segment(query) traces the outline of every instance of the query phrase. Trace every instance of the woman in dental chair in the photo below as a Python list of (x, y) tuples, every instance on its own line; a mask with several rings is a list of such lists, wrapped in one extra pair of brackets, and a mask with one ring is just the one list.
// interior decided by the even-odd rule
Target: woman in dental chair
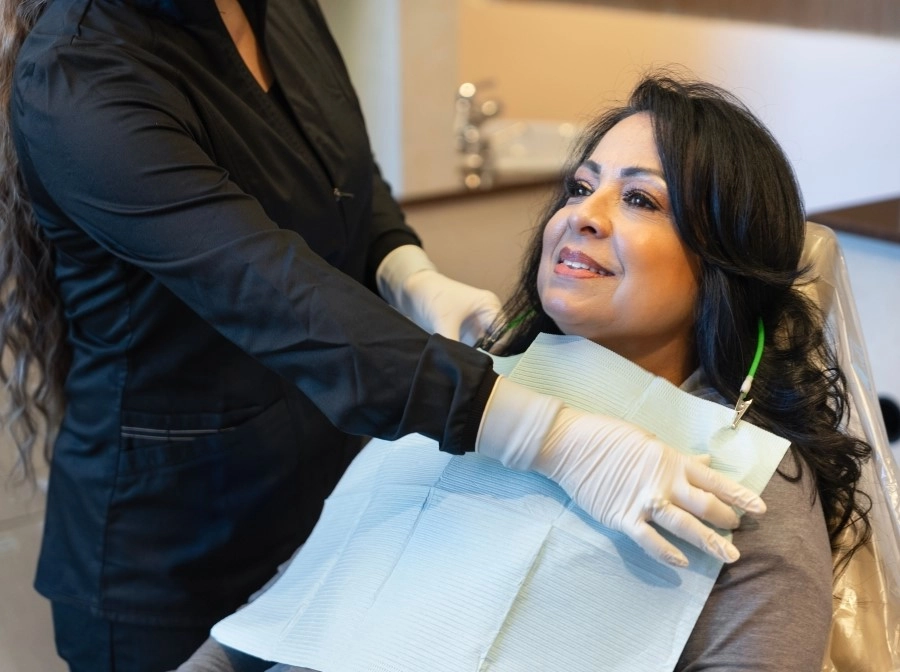
[[(857, 490), (861, 469), (871, 450), (868, 444), (843, 432), (849, 409), (844, 377), (826, 337), (821, 313), (799, 288), (806, 279), (800, 263), (806, 220), (797, 184), (784, 154), (763, 125), (734, 98), (715, 87), (657, 75), (640, 82), (626, 105), (603, 114), (587, 130), (528, 250), (522, 277), (490, 342), (483, 343), (501, 366), (546, 340), (544, 354), (573, 340), (545, 334), (578, 336), (688, 394), (721, 404), (738, 427), (723, 429), (725, 439), (758, 428), (789, 442), (761, 494), (769, 510), (762, 516), (746, 515), (733, 537), (741, 559), (714, 567), (705, 599), (681, 611), (658, 660), (632, 647), (616, 652), (612, 641), (602, 659), (581, 660), (578, 651), (590, 649), (607, 634), (603, 623), (582, 623), (577, 594), (591, 591), (591, 566), (574, 569), (578, 559), (552, 561), (543, 546), (542, 563), (576, 582), (565, 599), (530, 600), (528, 618), (539, 624), (532, 637), (531, 670), (821, 670), (831, 627), (833, 576), (869, 536), (868, 497)], [(435, 581), (429, 555), (409, 557), (414, 548), (436, 549), (439, 541), (416, 545), (406, 538), (406, 555), (390, 570), (417, 594), (370, 601), (365, 610), (347, 606), (361, 590), (346, 573), (341, 582), (322, 573), (318, 590), (334, 591), (321, 600), (309, 586), (291, 593), (290, 571), (235, 617), (259, 604), (291, 605), (277, 645), (245, 646), (224, 620), (213, 637), (179, 671), (267, 670), (302, 664), (321, 670), (453, 670), (446, 652), (472, 644), (458, 633), (491, 605), (484, 585)], [(392, 452), (421, 437), (407, 437), (393, 444), (373, 440), (357, 459), (333, 497), (336, 502), (344, 493), (367, 496), (366, 525), (327, 513), (292, 563), (314, 568), (339, 565), (359, 550), (363, 563), (378, 563), (379, 551), (354, 544), (369, 531), (380, 501), (384, 526), (397, 512), (390, 505)], [(704, 560), (693, 554), (686, 569), (663, 568), (617, 540), (627, 580), (644, 572), (647, 585), (688, 586)], [(515, 640), (515, 618), (485, 627), (493, 636), (472, 646), (474, 665), (462, 669), (521, 670), (504, 658)], [(461, 557), (433, 558), (435, 563), (476, 562), (503, 564), (520, 537), (516, 526), (506, 524), (501, 537), (486, 541), (472, 530), (470, 547), (450, 549)], [(667, 613), (661, 602), (639, 604), (635, 641), (650, 640)], [(534, 513), (561, 496), (536, 475), (521, 498)], [(481, 456), (440, 457), (450, 463), (526, 478)], [(572, 540), (610, 534), (580, 518), (566, 523)], [(474, 486), (470, 501), (504, 507), (501, 482), (488, 497)], [(395, 623), (405, 607), (410, 628), (390, 639), (378, 624)], [(584, 596), (588, 602), (604, 603), (618, 578), (599, 577), (601, 592)], [(563, 652), (554, 644), (582, 627), (588, 635)], [(541, 595), (540, 573), (524, 569), (530, 596)], [(371, 646), (388, 660), (376, 665), (361, 652), (378, 632)], [(564, 372), (576, 389), (591, 370), (576, 368)], [(272, 612), (258, 614), (260, 632), (274, 631)], [(465, 543), (467, 533), (448, 526), (437, 533)], [(396, 478), (394, 491), (401, 492), (415, 480), (406, 472)], [(414, 627), (418, 620), (443, 623), (440, 633)], [(380, 467), (364, 467), (377, 453)], [(629, 617), (614, 611), (607, 619), (624, 620)]]

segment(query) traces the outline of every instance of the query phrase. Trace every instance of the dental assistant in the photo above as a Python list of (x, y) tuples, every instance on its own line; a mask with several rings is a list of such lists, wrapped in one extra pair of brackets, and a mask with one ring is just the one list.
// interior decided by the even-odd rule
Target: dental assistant
[[(586, 512), (631, 535), (653, 556), (679, 564), (685, 560), (649, 523), (655, 523), (730, 562), (738, 550), (711, 537), (700, 517), (726, 528), (738, 524), (730, 505), (761, 512), (764, 505), (749, 492), (633, 427), (576, 411), (494, 375), (489, 357), (452, 339), (475, 341), (500, 308), (495, 295), (447, 279), (431, 265), (374, 164), (357, 98), (319, 8), (313, 0), (223, 1), (203, 0), (19, 0), (19, 21), (5, 21), (3, 29), (22, 42), (10, 87), (2, 88), (11, 128), (3, 127), (4, 155), (14, 158), (0, 178), (12, 197), (1, 227), (8, 254), (0, 283), (14, 282), (18, 292), (3, 298), (7, 320), (0, 328), (16, 364), (7, 373), (25, 473), (35, 424), (45, 410), (55, 437), (37, 589), (52, 602), (57, 648), (73, 672), (165, 670), (178, 665), (206, 638), (210, 625), (242, 604), (307, 537), (329, 492), (360, 446), (359, 435), (394, 438), (418, 431), (452, 454), (478, 450), (515, 468), (557, 475)], [(637, 453), (671, 464), (664, 478), (620, 466)], [(45, 384), (34, 389), (22, 374), (30, 360)], [(15, 54), (7, 51), (0, 69), (8, 82)]]

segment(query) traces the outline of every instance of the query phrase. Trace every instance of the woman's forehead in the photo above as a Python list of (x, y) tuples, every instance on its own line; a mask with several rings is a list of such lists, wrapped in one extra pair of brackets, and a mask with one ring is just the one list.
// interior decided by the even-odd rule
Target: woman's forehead
[(595, 176), (614, 177), (625, 179), (634, 177), (652, 179), (665, 182), (662, 165), (656, 143), (652, 120), (649, 113), (641, 112), (630, 116), (618, 122), (597, 142), (577, 168), (579, 172)]

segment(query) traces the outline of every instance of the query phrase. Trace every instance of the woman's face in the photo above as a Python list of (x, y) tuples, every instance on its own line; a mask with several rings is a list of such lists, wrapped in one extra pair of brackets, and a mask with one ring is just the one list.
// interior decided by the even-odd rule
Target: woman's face
[(551, 218), (544, 229), (541, 261), (538, 274), (538, 289), (544, 309), (564, 333), (583, 336), (614, 351), (658, 375), (680, 385), (696, 365), (691, 335), (698, 288), (698, 260), (683, 244), (676, 231), (649, 114), (640, 112), (617, 123), (602, 139), (568, 184), (568, 201)]

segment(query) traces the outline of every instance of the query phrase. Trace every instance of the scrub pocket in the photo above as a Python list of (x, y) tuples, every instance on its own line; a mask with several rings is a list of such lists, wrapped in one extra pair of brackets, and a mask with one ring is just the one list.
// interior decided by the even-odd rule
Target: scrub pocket
[(158, 612), (169, 622), (176, 613), (188, 624), (201, 614), (228, 613), (241, 604), (247, 595), (268, 579), (277, 563), (297, 545), (296, 512), (300, 505), (299, 473), (303, 471), (298, 443), (286, 401), (281, 400), (267, 407), (216, 414), (161, 415), (124, 411), (121, 433), (121, 447), (108, 515), (103, 563), (103, 606), (124, 613), (136, 608)]

